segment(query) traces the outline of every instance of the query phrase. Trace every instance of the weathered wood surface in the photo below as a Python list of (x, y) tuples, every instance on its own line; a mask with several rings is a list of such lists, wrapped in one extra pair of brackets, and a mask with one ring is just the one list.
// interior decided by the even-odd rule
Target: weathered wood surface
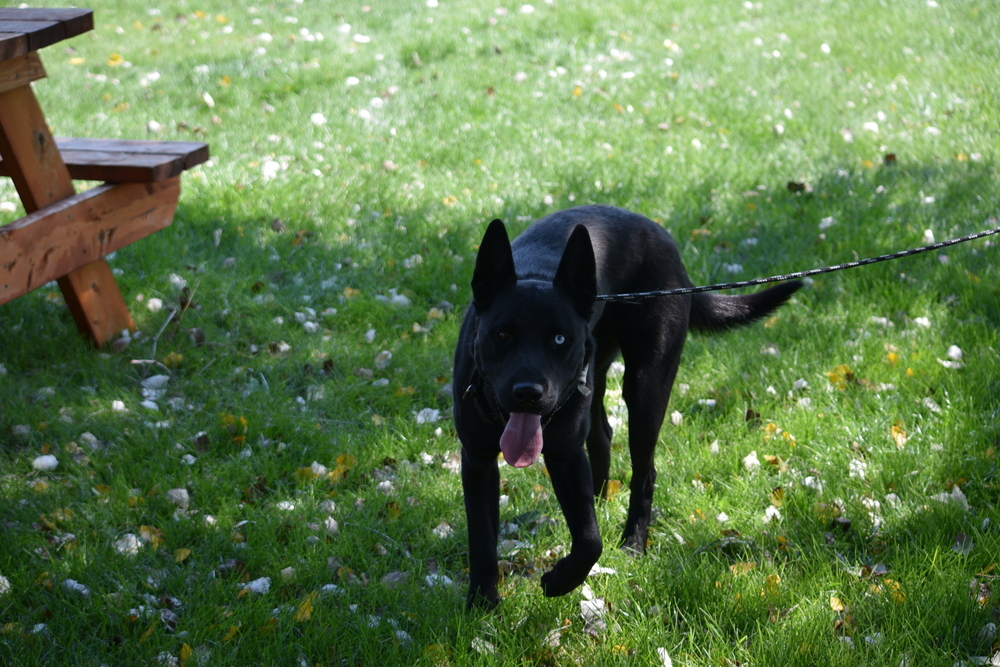
[[(15, 35), (23, 35), (26, 41), (12, 39), (6, 48), (11, 49), (10, 54), (0, 49), (0, 56), (7, 58), (34, 51), (93, 29), (93, 11), (88, 9), (29, 8), (5, 7), (0, 9), (0, 34)], [(26, 49), (19, 52), (19, 48)]]
[[(55, 137), (55, 141), (72, 179), (115, 182), (146, 183), (162, 181), (177, 176), (185, 170), (204, 162), (208, 159), (208, 145), (201, 142), (182, 142), (98, 139)], [(12, 176), (7, 164), (0, 160), (0, 176)]]
[(173, 218), (180, 192), (180, 178), (175, 178), (161, 183), (149, 184), (105, 184), (54, 203), (0, 228), (0, 305), (43, 285), (82, 268), (109, 253), (117, 250), (169, 225)]

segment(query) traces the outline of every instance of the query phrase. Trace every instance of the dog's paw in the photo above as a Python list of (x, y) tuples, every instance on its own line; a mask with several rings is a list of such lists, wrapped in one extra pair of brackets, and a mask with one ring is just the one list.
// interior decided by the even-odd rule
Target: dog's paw
[(623, 535), (620, 549), (629, 556), (636, 557), (643, 555), (645, 551), (647, 536), (647, 531), (643, 530), (630, 534)]
[(493, 588), (489, 590), (478, 589), (470, 590), (467, 596), (466, 605), (468, 610), (476, 609), (488, 611), (495, 609), (500, 604), (500, 598), (497, 589)]
[(571, 555), (557, 562), (553, 569), (542, 576), (540, 584), (546, 597), (557, 597), (567, 594), (583, 584), (597, 558), (590, 562), (583, 562), (579, 559), (573, 559)]

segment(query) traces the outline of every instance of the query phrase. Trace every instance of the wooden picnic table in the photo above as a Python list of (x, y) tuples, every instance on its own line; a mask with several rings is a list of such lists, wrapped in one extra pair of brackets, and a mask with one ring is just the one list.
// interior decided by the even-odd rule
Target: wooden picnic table
[[(136, 328), (104, 256), (171, 224), (180, 193), (180, 173), (208, 159), (208, 147), (206, 143), (52, 137), (31, 83), (47, 76), (37, 50), (93, 29), (93, 11), (85, 9), (0, 8), (0, 175), (12, 178), (27, 215), (0, 228), (0, 305), (56, 279), (79, 330), (100, 346), (122, 330)], [(106, 181), (77, 195), (72, 179)]]

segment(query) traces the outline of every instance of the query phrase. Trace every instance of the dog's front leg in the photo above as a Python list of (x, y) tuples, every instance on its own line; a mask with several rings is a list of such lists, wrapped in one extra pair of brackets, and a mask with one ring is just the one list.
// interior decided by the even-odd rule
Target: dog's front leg
[(470, 585), (467, 601), (467, 607), (479, 606), (494, 607), (500, 602), (497, 587), (499, 567), (496, 548), (499, 531), (499, 475), (496, 455), (483, 457), (469, 452), (467, 448), (462, 447), (462, 479), (468, 526)]
[(558, 500), (563, 511), (572, 540), (570, 553), (556, 563), (553, 569), (541, 577), (541, 585), (546, 596), (551, 597), (564, 595), (582, 584), (602, 552), (602, 543), (596, 518), (592, 477), (590, 466), (586, 455), (582, 447), (573, 447), (567, 455), (546, 455), (545, 462)]

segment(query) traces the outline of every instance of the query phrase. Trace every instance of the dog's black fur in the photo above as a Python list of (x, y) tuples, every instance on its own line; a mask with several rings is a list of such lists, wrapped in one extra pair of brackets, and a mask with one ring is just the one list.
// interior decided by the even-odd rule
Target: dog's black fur
[(501, 220), (491, 222), (479, 250), (472, 282), (473, 300), (461, 328), (454, 366), (454, 420), (462, 446), (462, 477), (468, 524), (470, 575), (469, 604), (498, 604), (499, 476), (497, 458), (504, 438), (504, 457), (515, 466), (529, 465), (544, 441), (545, 463), (572, 538), (571, 551), (540, 579), (545, 596), (564, 595), (582, 583), (603, 550), (594, 509), (594, 496), (604, 492), (609, 473), (612, 431), (603, 406), (607, 370), (620, 352), (625, 365), (623, 392), (629, 415), (629, 446), (632, 468), (630, 504), (621, 545), (640, 554), (645, 549), (656, 475), (653, 455), (688, 329), (719, 331), (754, 321), (782, 305), (802, 284), (792, 281), (751, 295), (722, 296), (705, 293), (655, 298), (635, 303), (596, 302), (595, 295), (659, 290), (691, 286), (674, 242), (664, 229), (641, 215), (609, 206), (585, 206), (554, 213), (535, 223), (511, 244)]

